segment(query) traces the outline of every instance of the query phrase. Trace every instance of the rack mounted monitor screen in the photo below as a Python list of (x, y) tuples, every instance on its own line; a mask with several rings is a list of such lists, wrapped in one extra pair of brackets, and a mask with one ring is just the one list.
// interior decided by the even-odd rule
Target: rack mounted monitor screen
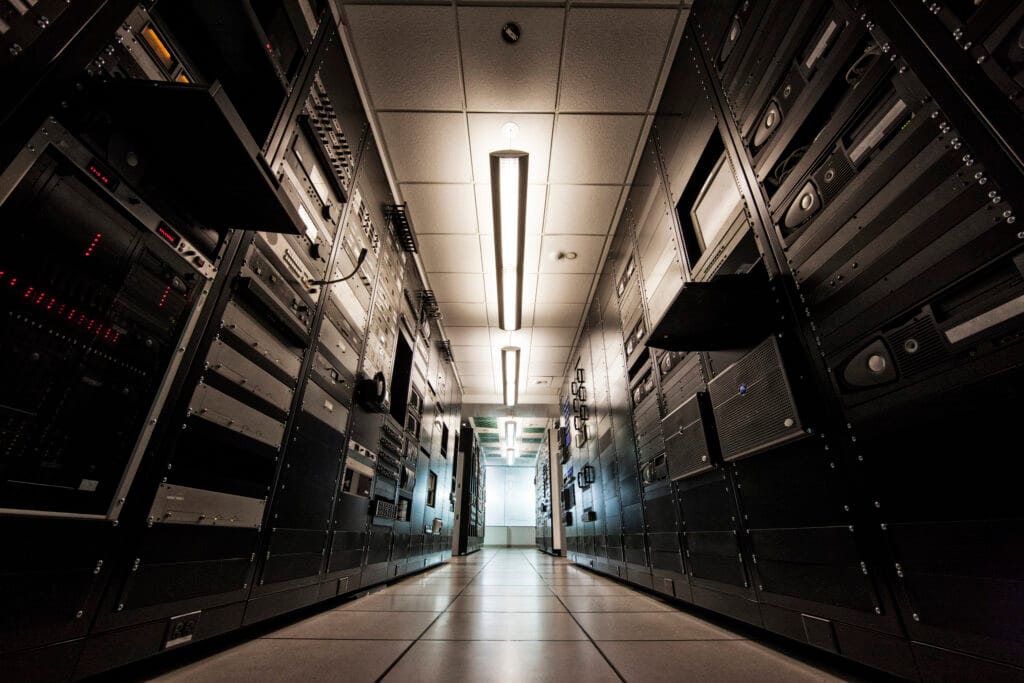
[(701, 190), (690, 212), (690, 216), (702, 253), (708, 249), (722, 232), (733, 222), (738, 211), (742, 210), (743, 200), (733, 175), (731, 166), (724, 153), (718, 161)]

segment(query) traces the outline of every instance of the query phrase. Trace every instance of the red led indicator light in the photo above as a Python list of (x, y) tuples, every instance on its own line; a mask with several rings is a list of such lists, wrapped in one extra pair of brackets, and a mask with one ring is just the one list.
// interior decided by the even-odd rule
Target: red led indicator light
[(162, 237), (169, 243), (173, 245), (177, 244), (179, 240), (179, 237), (168, 229), (160, 225), (157, 229), (158, 234)]
[(89, 245), (86, 249), (84, 253), (84, 257), (89, 257), (92, 253), (98, 244), (102, 237), (102, 233), (96, 233), (94, 237)]
[(102, 183), (105, 185), (109, 185), (111, 181), (110, 177), (104, 172), (94, 165), (89, 165), (88, 168), (89, 172)]
[(163, 308), (166, 302), (169, 293), (171, 288), (168, 284), (165, 288), (159, 301), (158, 308)]
[[(55, 315), (86, 329), (96, 335), (103, 335), (103, 339), (109, 343), (114, 344), (118, 342), (121, 335), (112, 325), (108, 325), (101, 320), (93, 318), (89, 320), (85, 313), (80, 313), (76, 308), (72, 307), (65, 317), (65, 312), (68, 308), (67, 304), (61, 302), (55, 297), (49, 295), (45, 290), (37, 291), (34, 286), (28, 286), (22, 297), (37, 306), (44, 307), (48, 311), (53, 311)], [(10, 277), (9, 286), (17, 284), (18, 277)], [(0, 271), (0, 281), (7, 272)], [(164, 300), (168, 294), (166, 290), (164, 294)]]

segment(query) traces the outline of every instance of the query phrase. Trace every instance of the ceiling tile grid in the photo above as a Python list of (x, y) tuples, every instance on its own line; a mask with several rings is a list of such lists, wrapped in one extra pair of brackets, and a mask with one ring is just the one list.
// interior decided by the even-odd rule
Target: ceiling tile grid
[(551, 421), (546, 418), (531, 418), (519, 417), (511, 418), (471, 417), (468, 422), (473, 428), (479, 441), (481, 450), (485, 457), (485, 463), (489, 465), (507, 465), (507, 449), (509, 445), (506, 441), (505, 423), (510, 419), (516, 422), (516, 438), (512, 445), (516, 450), (516, 457), (511, 466), (535, 466), (537, 455)]
[[(625, 199), (625, 193), (688, 12), (679, 0), (622, 0), (604, 3), (537, 1), (527, 8), (483, 0), (439, 5), (416, 1), (395, 3), (366, 0), (341, 5), (347, 46), (399, 200), (407, 202), (428, 281), (438, 299), (468, 403), (502, 404), (501, 346), (521, 346), (520, 399), (532, 403), (557, 403), (560, 380)], [(497, 327), (497, 292), (493, 245), (489, 153), (509, 147), (530, 152), (524, 261), (523, 330), (508, 334)], [(518, 23), (522, 37), (512, 45), (501, 38), (505, 22)], [(505, 122), (514, 122), (520, 130), (511, 141), (502, 131)]]

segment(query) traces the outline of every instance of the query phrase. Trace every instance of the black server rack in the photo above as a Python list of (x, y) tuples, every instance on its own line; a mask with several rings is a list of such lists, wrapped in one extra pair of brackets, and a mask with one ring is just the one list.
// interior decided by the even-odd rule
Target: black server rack
[(0, 527), (15, 562), (3, 574), (3, 594), (10, 609), (0, 624), (0, 651), (6, 676), (39, 680), (79, 679), (445, 561), (450, 555), (453, 508), (451, 473), (461, 409), (461, 391), (436, 313), (413, 262), (416, 248), (408, 207), (395, 205), (330, 9), (323, 2), (272, 3), (40, 3), (3, 25), (1, 69), (11, 97), (4, 100), (0, 149), (0, 206), (7, 243), (0, 269), (3, 284)]
[(459, 534), (458, 547), (453, 549), (458, 555), (466, 555), (480, 550), (483, 544), (486, 521), (486, 467), (477, 436), (471, 427), (465, 426), (460, 430), (458, 458), (461, 462), (461, 472), (459, 504)]
[[(1007, 563), (1021, 543), (1011, 481), (992, 474), (1005, 466), (1015, 383), (1021, 367), (1019, 191), (1024, 166), (1020, 159), (1020, 21), (1018, 3), (905, 3), (874, 0), (867, 2), (696, 2), (673, 65), (595, 296), (599, 309), (585, 324), (562, 395), (566, 425), (577, 432), (579, 382), (596, 385), (583, 426), (592, 430), (603, 481), (606, 543), (591, 540), (593, 453), (574, 436), (561, 475), (570, 560), (905, 678), (935, 680), (950, 674), (1018, 678), (1024, 665), (1010, 607), (1019, 573)], [(612, 545), (611, 517), (621, 518), (620, 545)]]

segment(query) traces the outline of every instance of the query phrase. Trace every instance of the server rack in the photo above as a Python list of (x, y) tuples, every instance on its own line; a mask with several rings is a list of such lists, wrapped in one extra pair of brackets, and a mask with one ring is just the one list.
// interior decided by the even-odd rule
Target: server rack
[[(451, 469), (461, 408), (461, 389), (413, 261), (416, 247), (407, 207), (396, 207), (327, 3), (288, 0), (280, 3), (39, 3), (2, 36), (4, 79), (12, 88), (4, 104), (0, 210), (12, 244), (4, 270), (3, 478), (0, 523), (8, 549), (21, 559), (4, 572), (4, 593), (12, 607), (0, 626), (5, 675), (71, 681), (436, 564), (450, 557), (452, 518)], [(94, 444), (88, 457), (68, 444)]]
[[(591, 410), (602, 474), (618, 467), (617, 486), (605, 489), (605, 519), (621, 515), (622, 548), (591, 541), (592, 484), (581, 484), (581, 471), (593, 466), (587, 445), (574, 443), (562, 473), (570, 560), (900, 676), (936, 680), (952, 671), (990, 676), (1020, 676), (1019, 639), (1007, 611), (1008, 587), (1019, 578), (994, 549), (1018, 547), (1019, 514), (1010, 507), (1012, 484), (993, 481), (991, 466), (1004, 461), (995, 439), (1008, 439), (1010, 394), (1021, 367), (1019, 288), (1021, 256), (1015, 223), (1019, 212), (1019, 55), (1009, 47), (1022, 19), (1014, 3), (916, 5), (882, 0), (862, 3), (695, 3), (597, 290), (598, 314), (589, 316), (563, 389), (569, 416), (577, 378), (602, 376)], [(955, 454), (977, 454), (970, 464)]]

